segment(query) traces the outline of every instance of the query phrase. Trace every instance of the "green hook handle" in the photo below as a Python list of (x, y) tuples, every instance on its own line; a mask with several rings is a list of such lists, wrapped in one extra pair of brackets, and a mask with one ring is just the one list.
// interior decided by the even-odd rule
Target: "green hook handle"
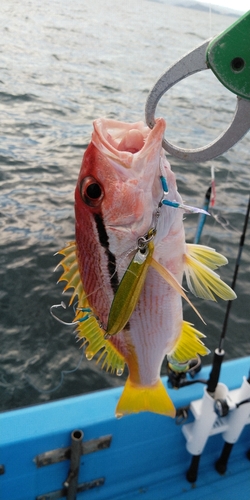
[(250, 11), (239, 18), (238, 20), (222, 33), (213, 39), (209, 44), (206, 53), (207, 66), (212, 70), (221, 83), (232, 92), (241, 97), (250, 100)]

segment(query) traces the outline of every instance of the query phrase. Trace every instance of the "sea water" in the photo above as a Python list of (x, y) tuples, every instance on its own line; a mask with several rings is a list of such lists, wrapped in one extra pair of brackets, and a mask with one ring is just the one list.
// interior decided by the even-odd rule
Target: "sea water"
[[(149, 91), (163, 72), (187, 52), (229, 26), (237, 18), (146, 0), (105, 0), (75, 0), (71, 2), (64, 0), (2, 0), (0, 10), (1, 47), (0, 52), (0, 220), (1, 229), (0, 250), (0, 331), (1, 335), (0, 402), (2, 410), (15, 408), (123, 384), (125, 375), (119, 377), (103, 372), (94, 360), (87, 361), (75, 338), (74, 328), (61, 325), (49, 314), (50, 305), (61, 303), (63, 284), (56, 284), (61, 272), (52, 272), (61, 258), (53, 255), (74, 238), (74, 190), (83, 154), (90, 140), (93, 120), (101, 116), (129, 122), (143, 120), (145, 104)], [(249, 133), (245, 138), (221, 157), (207, 163), (187, 163), (171, 157), (170, 161), (177, 178), (179, 190), (187, 205), (201, 206), (211, 179), (211, 165), (215, 168), (216, 200), (203, 231), (201, 243), (212, 246), (228, 257), (229, 264), (220, 270), (220, 275), (227, 283), (231, 284), (249, 193)], [(237, 98), (224, 88), (209, 70), (187, 79), (169, 91), (157, 107), (157, 116), (163, 116), (167, 122), (166, 139), (182, 147), (200, 147), (215, 139), (231, 122)], [(225, 342), (226, 358), (234, 358), (249, 354), (249, 234), (247, 234), (239, 271), (236, 289), (238, 300), (233, 303)], [(194, 303), (207, 322), (205, 327), (189, 306), (184, 305), (184, 317), (207, 335), (206, 344), (212, 351), (217, 347), (226, 308), (224, 301), (211, 302), (194, 299)], [(187, 215), (185, 221), (187, 241), (192, 242), (196, 231), (197, 215)], [(71, 322), (73, 314), (65, 313), (64, 320)], [(204, 362), (211, 363), (211, 353)], [(164, 364), (162, 373), (167, 372)]]

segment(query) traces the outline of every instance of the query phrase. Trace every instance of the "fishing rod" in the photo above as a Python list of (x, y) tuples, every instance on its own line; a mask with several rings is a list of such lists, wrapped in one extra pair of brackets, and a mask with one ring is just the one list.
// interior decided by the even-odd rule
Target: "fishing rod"
[[(194, 239), (194, 244), (198, 244), (200, 240), (201, 235), (206, 219), (207, 215), (203, 213), (200, 213), (199, 216), (198, 220), (197, 227)], [(211, 196), (212, 187), (210, 185), (206, 192), (203, 205), (203, 209), (208, 212)]]
[[(214, 357), (214, 365), (211, 372), (210, 377), (210, 386), (213, 390), (213, 384), (216, 383), (216, 379), (219, 378), (222, 361), (224, 356), (222, 356), (223, 350), (223, 346), (226, 334), (228, 321), (231, 309), (232, 301), (228, 301), (226, 312), (219, 344), (218, 352), (215, 352)], [(231, 286), (234, 291), (236, 283), (239, 268), (240, 264), (241, 256), (244, 245), (246, 232), (249, 218), (250, 210), (250, 195), (249, 198), (248, 205), (246, 213), (243, 230), (240, 240), (239, 248), (233, 277), (232, 286)], [(225, 443), (220, 457), (216, 462), (215, 467), (217, 471), (221, 474), (225, 474), (227, 467), (227, 463), (231, 453), (233, 447), (233, 443), (229, 442), (225, 439)], [(227, 403), (219, 401), (221, 409), (218, 413), (228, 414), (229, 409)], [(241, 405), (250, 401), (250, 400), (249, 398), (241, 401)], [(250, 384), (250, 372), (247, 380), (247, 384)], [(209, 384), (207, 389), (209, 391)], [(214, 373), (212, 372), (214, 367)]]
[[(226, 334), (228, 322), (232, 304), (232, 301), (228, 301), (222, 330), (219, 342), (219, 347), (215, 350), (212, 368), (208, 382), (208, 386), (207, 389), (210, 394), (214, 393), (219, 380), (221, 366), (224, 356), (225, 352), (223, 349), (224, 342)], [(246, 232), (249, 218), (250, 208), (250, 195), (249, 197), (248, 206), (246, 211), (243, 229), (240, 239), (238, 253), (236, 261), (232, 283), (231, 288), (235, 291), (236, 282), (238, 274), (241, 258), (242, 252), (244, 245)]]
[[(222, 363), (225, 353), (223, 346), (226, 334), (232, 301), (228, 301), (225, 317), (219, 343), (219, 347), (215, 349), (212, 367), (202, 403), (201, 417), (196, 426), (196, 432), (193, 428), (193, 441), (187, 444), (188, 451), (192, 454), (191, 464), (185, 476), (189, 482), (194, 483), (197, 479), (200, 457), (215, 421), (218, 415), (221, 417), (226, 416), (229, 412), (230, 408), (226, 400), (226, 392), (225, 397), (215, 400), (215, 393), (218, 385)], [(233, 447), (245, 425), (248, 414), (248, 409), (246, 405), (250, 401), (249, 397), (250, 389), (250, 373), (248, 379), (245, 379), (240, 390), (240, 402), (231, 409), (241, 408), (241, 414), (233, 412), (231, 418), (229, 418), (229, 429), (223, 435), (225, 442), (220, 458), (216, 461), (215, 468), (220, 474), (224, 474), (226, 470), (229, 457)], [(239, 246), (231, 288), (235, 289), (242, 252), (244, 245), (250, 210), (250, 195), (246, 212), (243, 229), (240, 239)]]

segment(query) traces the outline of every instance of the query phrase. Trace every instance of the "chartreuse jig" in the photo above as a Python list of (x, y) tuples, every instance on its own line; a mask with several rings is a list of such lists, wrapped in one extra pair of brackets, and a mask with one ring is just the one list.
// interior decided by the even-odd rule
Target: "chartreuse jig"
[(138, 239), (138, 248), (127, 269), (123, 276), (113, 300), (110, 310), (105, 338), (108, 338), (124, 329), (135, 308), (140, 296), (153, 255), (154, 247), (153, 240), (155, 232), (155, 229), (151, 229), (147, 235)]

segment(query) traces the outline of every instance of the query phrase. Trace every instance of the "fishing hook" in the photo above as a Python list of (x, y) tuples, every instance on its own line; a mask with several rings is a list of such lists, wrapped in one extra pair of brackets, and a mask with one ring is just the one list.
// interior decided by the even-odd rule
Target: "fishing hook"
[[(175, 200), (171, 201), (165, 198), (168, 194), (168, 189), (167, 182), (165, 176), (161, 175), (160, 178), (162, 186), (163, 192), (163, 196), (159, 204), (158, 208), (162, 206), (162, 205), (166, 205), (175, 208), (180, 208), (190, 213), (199, 213), (207, 215), (210, 215), (206, 210), (183, 204), (176, 201)], [(161, 169), (161, 164), (160, 167)]]
[(78, 310), (87, 313), (86, 315), (76, 321), (70, 322), (66, 322), (62, 320), (53, 313), (52, 310), (55, 308), (63, 307), (65, 309), (67, 308), (64, 302), (62, 300), (60, 304), (52, 305), (50, 308), (50, 312), (53, 317), (59, 322), (64, 325), (69, 326), (73, 326), (83, 322), (90, 318), (92, 316), (94, 316), (90, 308), (75, 308)]

